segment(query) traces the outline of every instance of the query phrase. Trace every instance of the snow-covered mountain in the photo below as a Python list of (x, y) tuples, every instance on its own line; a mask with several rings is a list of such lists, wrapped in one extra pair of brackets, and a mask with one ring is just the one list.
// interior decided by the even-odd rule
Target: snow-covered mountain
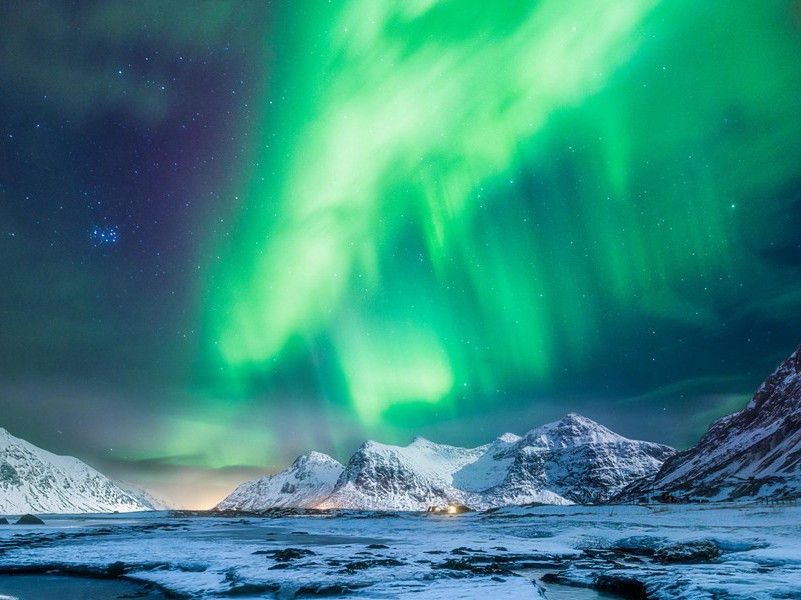
[[(589, 419), (573, 413), (560, 420), (534, 429), (516, 441), (508, 435), (496, 441), (484, 457), (457, 475), (456, 481), (460, 487), (473, 486), (482, 495), (479, 504), (497, 506), (535, 502), (564, 504), (602, 502), (607, 500), (633, 481), (655, 473), (666, 459), (674, 455), (676, 451), (668, 446), (625, 438)], [(477, 483), (482, 481), (490, 484), (482, 490)], [(499, 473), (503, 473), (503, 481), (498, 481)]]
[(0, 514), (39, 513), (125, 512), (149, 510), (149, 508), (126, 492), (108, 478), (74, 457), (55, 455), (11, 435), (4, 429), (0, 428)]
[(356, 508), (370, 510), (424, 510), (433, 505), (447, 505), (449, 500), (465, 502), (464, 492), (452, 486), (454, 474), (480, 457), (487, 447), (468, 449), (434, 443), (418, 436), (408, 446), (402, 447), (382, 444), (372, 441), (365, 442), (349, 460), (330, 497), (321, 503), (321, 508)]
[(666, 494), (676, 499), (689, 500), (728, 500), (767, 497), (798, 497), (801, 493), (801, 346), (759, 387), (746, 407), (741, 411), (725, 417), (713, 423), (697, 445), (667, 460), (655, 476), (635, 483), (621, 494), (620, 500), (629, 500), (644, 496), (661, 496)]
[[(490, 444), (471, 449), (439, 444), (418, 437), (405, 447), (387, 445), (368, 440), (361, 446), (334, 480), (313, 476), (310, 485), (315, 491), (314, 502), (307, 502), (304, 495), (289, 488), (282, 495), (276, 492), (286, 480), (294, 480), (297, 470), (295, 466), (275, 475), (244, 484), (221, 503), (218, 508), (262, 509), (274, 506), (284, 506), (378, 510), (420, 510), (456, 502), (479, 508), (538, 502), (556, 504), (604, 501), (635, 480), (655, 473), (665, 459), (676, 453), (667, 446), (625, 439), (589, 419), (571, 413), (559, 421), (532, 430), (523, 436), (505, 434)], [(324, 480), (331, 487), (326, 494), (319, 493), (327, 488), (320, 483)]]
[(297, 458), (289, 468), (281, 472), (241, 484), (233, 492), (217, 505), (217, 510), (247, 510), (256, 511), (276, 507), (307, 508), (315, 508), (331, 494), (338, 479), (343, 471), (343, 466), (330, 456), (319, 452), (312, 452)]

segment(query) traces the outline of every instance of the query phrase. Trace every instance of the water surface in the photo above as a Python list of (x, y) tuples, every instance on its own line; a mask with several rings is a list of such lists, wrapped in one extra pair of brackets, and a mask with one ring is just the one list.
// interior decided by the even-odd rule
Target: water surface
[(131, 582), (120, 580), (107, 580), (51, 575), (1, 575), (0, 580), (0, 600), (111, 600), (126, 599), (161, 600), (167, 598), (163, 594), (149, 590)]

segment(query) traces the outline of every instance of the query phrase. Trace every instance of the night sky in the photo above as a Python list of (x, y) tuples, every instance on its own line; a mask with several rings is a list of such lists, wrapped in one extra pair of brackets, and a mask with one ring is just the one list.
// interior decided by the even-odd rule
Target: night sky
[(314, 448), (344, 460), (364, 438), (404, 444), (416, 433), (446, 443), (477, 446), (506, 431), (519, 433), (575, 410), (625, 435), (687, 448), (716, 417), (739, 409), (766, 375), (801, 342), (801, 2), (780, 0), (621, 0), (597, 1), (347, 0), (290, 2), (121, 0), (63, 1), (5, 0), (0, 15), (0, 425), (41, 447), (78, 456), (99, 469), (189, 506), (207, 507), (243, 480), (284, 467), (296, 455)]

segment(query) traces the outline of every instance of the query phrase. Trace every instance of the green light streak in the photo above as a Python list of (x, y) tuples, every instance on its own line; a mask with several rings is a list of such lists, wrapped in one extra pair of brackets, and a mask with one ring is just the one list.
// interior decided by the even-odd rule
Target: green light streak
[[(252, 377), (263, 381), (276, 366), (306, 355), (320, 338), (331, 345), (342, 385), (325, 379), (320, 386), (332, 403), (346, 402), (363, 425), (396, 424), (398, 405), (444, 418), (462, 408), (465, 391), (483, 398), (507, 386), (545, 385), (565, 363), (579, 363), (596, 351), (599, 333), (637, 315), (701, 324), (717, 319), (716, 310), (736, 293), (734, 279), (755, 259), (741, 250), (755, 216), (747, 199), (773, 191), (795, 171), (779, 152), (800, 150), (801, 124), (792, 121), (799, 69), (787, 48), (800, 45), (783, 23), (785, 3), (720, 3), (713, 9), (689, 1), (521, 2), (416, 1), (398, 2), (349, 1), (340, 8), (314, 9), (286, 30), (299, 30), (292, 67), (279, 78), (294, 101), (271, 115), (283, 147), (266, 150), (250, 189), (237, 236), (209, 298), (209, 313), (215, 359), (246, 394)], [(727, 43), (737, 36), (749, 36), (749, 45)]]

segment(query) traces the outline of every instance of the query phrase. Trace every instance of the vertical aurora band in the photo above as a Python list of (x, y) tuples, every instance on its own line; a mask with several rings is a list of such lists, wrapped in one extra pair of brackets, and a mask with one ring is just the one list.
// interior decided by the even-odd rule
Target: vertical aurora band
[[(749, 199), (788, 178), (787, 161), (770, 160), (779, 151), (799, 150), (799, 123), (787, 123), (788, 93), (800, 70), (788, 62), (791, 30), (775, 24), (786, 18), (787, 3), (717, 3), (714, 9), (686, 1), (616, 0), (607, 2), (406, 0), (402, 2), (353, 0), (334, 6), (313, 3), (304, 15), (288, 16), (285, 69), (275, 77), (292, 100), (271, 111), (263, 130), (279, 130), (280, 152), (265, 132), (265, 149), (247, 191), (233, 242), (222, 253), (208, 299), (210, 349), (224, 372), (239, 384), (267, 378), (278, 365), (310, 353), (322, 338), (332, 351), (320, 369), (323, 392), (347, 403), (363, 424), (391, 423), (416, 411), (445, 418), (473, 398), (485, 398), (507, 386), (548, 381), (565, 361), (581, 361), (601, 332), (631, 311), (694, 324), (714, 319), (717, 300), (731, 296), (734, 273), (747, 268), (750, 257), (740, 253)], [(747, 141), (725, 127), (732, 118), (758, 128)], [(747, 50), (726, 39), (748, 36)]]

